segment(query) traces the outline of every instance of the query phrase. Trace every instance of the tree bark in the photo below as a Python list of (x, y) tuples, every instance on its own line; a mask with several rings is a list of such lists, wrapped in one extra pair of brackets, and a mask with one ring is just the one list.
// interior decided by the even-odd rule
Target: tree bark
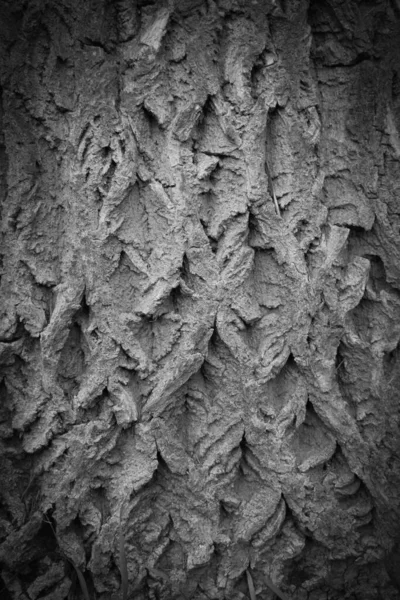
[(2, 244), (0, 347), (1, 383), (0, 424), (1, 458), (0, 553), (2, 598), (16, 600), (95, 598), (238, 600), (255, 596), (272, 599), (274, 590), (298, 600), (400, 598), (400, 447), (399, 422), (400, 352), (400, 6), (398, 0), (253, 0), (117, 0), (35, 0), (1, 0), (2, 36), (0, 141)]

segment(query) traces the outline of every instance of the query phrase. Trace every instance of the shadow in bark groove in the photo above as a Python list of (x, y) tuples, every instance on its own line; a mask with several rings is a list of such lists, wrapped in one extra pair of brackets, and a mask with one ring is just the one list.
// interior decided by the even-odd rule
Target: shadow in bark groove
[(302, 423), (292, 434), (290, 444), (292, 450), (296, 458), (297, 468), (303, 472), (322, 464), (326, 463), (334, 455), (336, 448), (336, 440), (320, 419), (313, 407), (312, 403), (308, 401), (306, 407), (305, 419)]

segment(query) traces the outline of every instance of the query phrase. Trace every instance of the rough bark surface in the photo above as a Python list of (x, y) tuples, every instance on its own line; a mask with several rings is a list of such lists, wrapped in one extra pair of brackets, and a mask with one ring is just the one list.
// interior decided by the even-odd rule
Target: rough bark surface
[(258, 598), (273, 598), (271, 583), (296, 600), (398, 598), (400, 522), (400, 69), (400, 6), (398, 0), (253, 0), (187, 0), (165, 3), (148, 0), (28, 0), (2, 0), (0, 184), (2, 218), (0, 463), (1, 491), (0, 526), (1, 598), (15, 600), (59, 600), (83, 597), (85, 584), (92, 599), (122, 598), (125, 585), (130, 599), (238, 600), (250, 597), (245, 572), (250, 569)]

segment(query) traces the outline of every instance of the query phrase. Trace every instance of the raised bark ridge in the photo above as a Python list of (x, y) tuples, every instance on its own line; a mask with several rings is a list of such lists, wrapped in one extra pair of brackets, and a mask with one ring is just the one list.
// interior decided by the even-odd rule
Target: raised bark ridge
[(399, 8), (397, 0), (381, 2), (201, 0), (164, 3), (147, 1), (3, 2), (0, 141), (2, 234), (1, 395), (0, 413), (1, 459), (0, 559), (4, 598), (61, 600), (79, 594), (80, 572), (92, 598), (121, 598), (125, 555), (131, 598), (244, 599), (248, 593), (246, 572), (249, 567), (258, 597), (272, 597), (270, 582), (294, 599), (396, 598), (400, 505), (399, 431), (400, 339), (400, 135)]

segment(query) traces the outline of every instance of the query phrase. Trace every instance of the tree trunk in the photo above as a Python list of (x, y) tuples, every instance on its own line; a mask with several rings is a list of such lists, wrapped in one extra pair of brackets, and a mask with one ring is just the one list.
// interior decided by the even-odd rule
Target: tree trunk
[(1, 125), (2, 297), (0, 332), (1, 393), (0, 426), (2, 479), (0, 517), (1, 599), (58, 600), (78, 598), (231, 600), (273, 598), (274, 590), (296, 600), (400, 598), (400, 419), (400, 46), (400, 0), (181, 0), (162, 3), (155, 0), (2, 0)]

